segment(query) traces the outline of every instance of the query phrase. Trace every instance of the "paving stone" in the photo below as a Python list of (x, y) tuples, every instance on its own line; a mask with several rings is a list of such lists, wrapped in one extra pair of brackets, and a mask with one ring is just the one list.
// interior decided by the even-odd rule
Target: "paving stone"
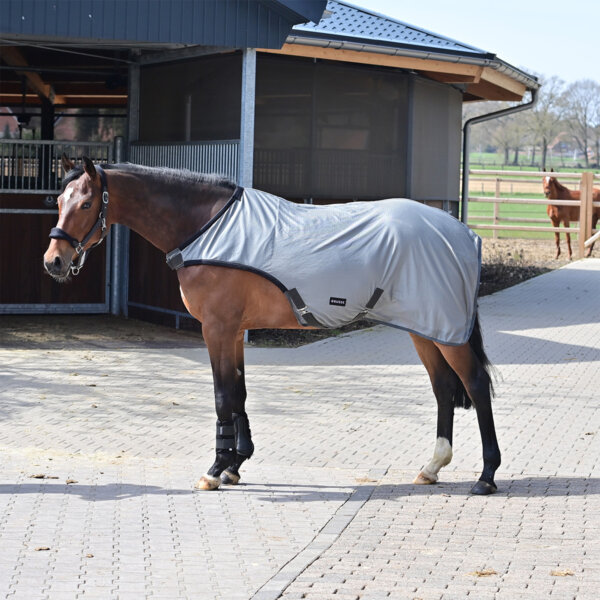
[[(454, 461), (442, 471), (438, 486), (414, 486), (411, 481), (432, 454), (435, 443), (436, 406), (426, 374), (406, 334), (379, 326), (295, 349), (246, 349), (248, 409), (257, 452), (244, 466), (241, 484), (210, 493), (193, 492), (193, 483), (212, 462), (215, 420), (211, 368), (205, 348), (120, 348), (52, 349), (0, 349), (0, 596), (43, 600), (163, 597), (195, 600), (297, 598), (454, 598), (596, 598), (600, 580), (600, 465), (600, 406), (597, 399), (600, 376), (600, 259), (582, 261), (480, 300), (481, 321), (488, 354), (500, 372), (494, 409), (503, 463), (496, 477), (500, 492), (489, 498), (470, 497), (469, 490), (481, 470), (481, 445), (474, 411), (456, 411)], [(553, 569), (572, 569), (574, 576), (552, 577)], [(59, 479), (32, 479), (32, 474), (45, 474)], [(480, 576), (488, 568), (497, 573)]]

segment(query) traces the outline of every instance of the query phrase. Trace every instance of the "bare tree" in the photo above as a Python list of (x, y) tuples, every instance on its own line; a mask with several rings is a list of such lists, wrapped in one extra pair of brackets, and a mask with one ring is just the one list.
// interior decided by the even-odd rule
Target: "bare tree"
[(593, 137), (593, 130), (597, 124), (598, 108), (600, 93), (600, 84), (590, 79), (575, 82), (568, 87), (562, 97), (567, 120), (569, 124), (570, 132), (579, 149), (583, 153), (586, 167), (589, 168), (589, 155), (590, 143)]
[(524, 113), (535, 145), (539, 144), (542, 152), (541, 161), (541, 169), (545, 171), (549, 144), (556, 138), (561, 131), (564, 111), (564, 105), (560, 102), (564, 89), (564, 82), (555, 76), (546, 79), (544, 76), (539, 76), (542, 86), (539, 92), (537, 102), (533, 109)]

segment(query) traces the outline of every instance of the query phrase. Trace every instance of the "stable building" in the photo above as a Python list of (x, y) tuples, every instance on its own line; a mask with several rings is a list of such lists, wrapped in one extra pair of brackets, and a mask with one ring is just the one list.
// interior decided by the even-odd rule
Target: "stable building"
[[(28, 14), (31, 2), (7, 0), (0, 5), (2, 74), (0, 106), (9, 106), (18, 116), (35, 110), (42, 116), (42, 141), (35, 144), (17, 140), (0, 140), (2, 167), (0, 174), (0, 256), (6, 257), (17, 241), (15, 231), (25, 231), (25, 252), (9, 261), (1, 259), (2, 280), (14, 281), (14, 272), (27, 273), (18, 290), (4, 284), (0, 292), (0, 312), (108, 312), (129, 314), (182, 326), (186, 312), (179, 298), (176, 277), (164, 264), (164, 256), (136, 235), (116, 227), (103, 253), (96, 249), (78, 281), (60, 288), (41, 272), (41, 257), (56, 216), (43, 202), (57, 193), (62, 175), (59, 160), (63, 150), (74, 158), (84, 153), (103, 161), (119, 160), (226, 174), (243, 186), (255, 187), (299, 202), (328, 203), (406, 196), (458, 214), (462, 103), (481, 100), (519, 100), (538, 87), (537, 79), (487, 52), (342, 1), (173, 1), (97, 2), (107, 10), (96, 13), (59, 14), (68, 2), (46, 3), (47, 15)], [(127, 136), (116, 145), (54, 141), (51, 125), (59, 112), (71, 108), (122, 107)]]

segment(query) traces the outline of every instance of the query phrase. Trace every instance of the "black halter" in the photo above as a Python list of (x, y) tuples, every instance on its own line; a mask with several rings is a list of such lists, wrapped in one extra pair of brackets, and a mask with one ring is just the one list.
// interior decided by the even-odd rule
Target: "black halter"
[(97, 220), (86, 236), (80, 242), (65, 231), (58, 227), (52, 228), (49, 237), (53, 239), (63, 239), (69, 242), (76, 252), (79, 258), (76, 265), (71, 262), (70, 268), (71, 272), (74, 276), (78, 275), (85, 262), (86, 256), (88, 251), (84, 250), (85, 246), (99, 228), (101, 229), (101, 238), (88, 249), (90, 250), (97, 246), (103, 241), (107, 234), (106, 217), (109, 199), (106, 175), (104, 171), (100, 166), (95, 166), (96, 169), (100, 176), (102, 184), (101, 205), (99, 214)]

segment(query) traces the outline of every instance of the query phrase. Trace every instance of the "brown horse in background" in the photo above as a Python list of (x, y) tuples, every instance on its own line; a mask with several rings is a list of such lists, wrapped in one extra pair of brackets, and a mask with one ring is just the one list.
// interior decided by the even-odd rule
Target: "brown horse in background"
[[(559, 227), (561, 222), (568, 228), (571, 221), (575, 221), (579, 222), (580, 216), (580, 208), (577, 206), (554, 205), (550, 204), (547, 207), (547, 213), (554, 227)], [(572, 200), (580, 200), (580, 191), (571, 190), (559, 183), (556, 177), (550, 176), (543, 177), (543, 187), (545, 196), (549, 199)], [(592, 211), (592, 230), (595, 229), (597, 223), (600, 217), (600, 207), (593, 207)], [(559, 232), (555, 232), (555, 239), (557, 251), (556, 258), (560, 257), (560, 236)], [(570, 261), (572, 257), (572, 252), (570, 234), (566, 233), (568, 252)], [(600, 189), (593, 188), (593, 202), (600, 202)], [(593, 243), (589, 248), (586, 256), (590, 256), (593, 249)]]

